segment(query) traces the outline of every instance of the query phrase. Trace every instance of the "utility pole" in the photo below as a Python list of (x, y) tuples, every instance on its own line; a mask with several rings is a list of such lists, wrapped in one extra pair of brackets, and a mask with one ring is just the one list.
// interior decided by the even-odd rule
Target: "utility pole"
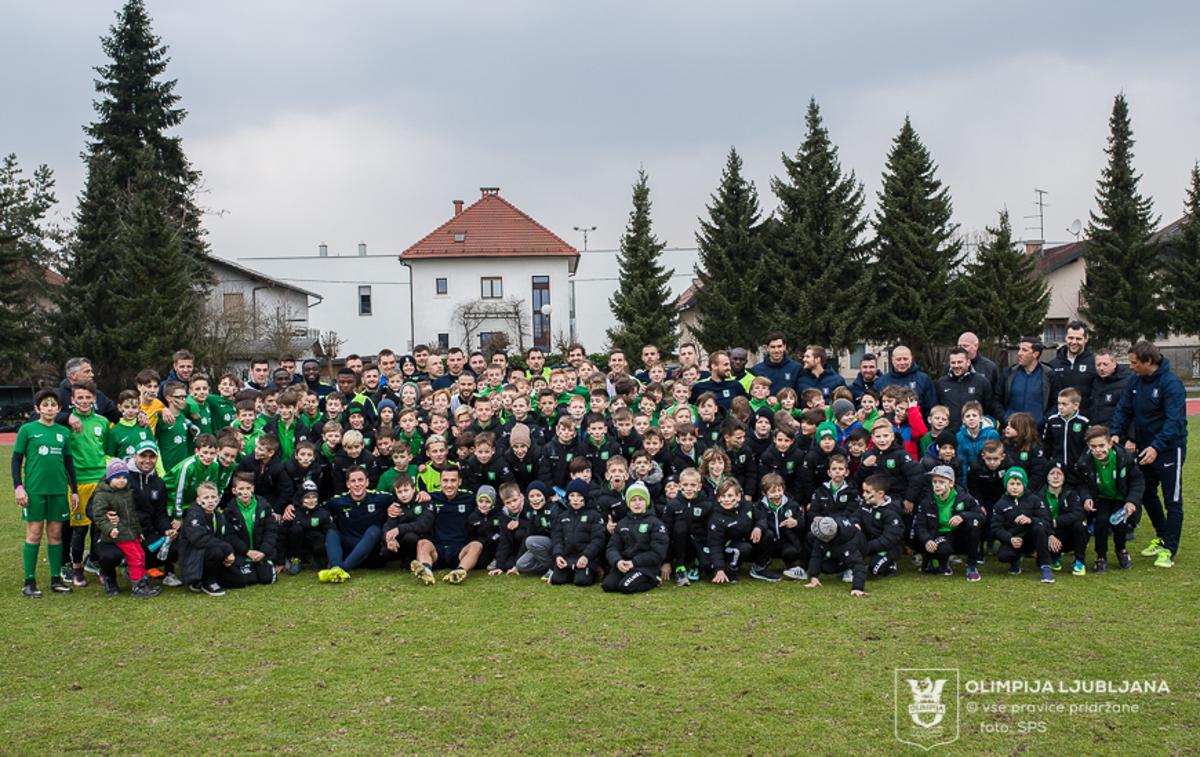
[[(570, 339), (573, 343), (577, 341), (576, 322), (576, 305), (575, 282), (573, 275), (569, 283), (569, 329)], [(587, 251), (589, 233), (594, 231), (598, 228), (594, 225), (590, 226), (574, 226), (574, 231), (583, 233), (583, 252)]]

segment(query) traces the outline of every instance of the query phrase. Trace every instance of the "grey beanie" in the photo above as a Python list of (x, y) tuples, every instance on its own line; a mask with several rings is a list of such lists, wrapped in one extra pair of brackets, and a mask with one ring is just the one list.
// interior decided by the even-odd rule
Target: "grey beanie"
[(855, 408), (854, 403), (844, 398), (840, 398), (833, 401), (831, 408), (833, 421), (837, 422), (842, 415), (850, 412), (854, 412)]
[(811, 532), (820, 542), (830, 542), (837, 534), (838, 530), (837, 521), (831, 517), (826, 516), (815, 518), (811, 526)]
[(497, 502), (497, 493), (495, 488), (489, 485), (483, 485), (478, 488), (475, 497), (476, 502), (482, 499), (487, 499), (494, 504)]

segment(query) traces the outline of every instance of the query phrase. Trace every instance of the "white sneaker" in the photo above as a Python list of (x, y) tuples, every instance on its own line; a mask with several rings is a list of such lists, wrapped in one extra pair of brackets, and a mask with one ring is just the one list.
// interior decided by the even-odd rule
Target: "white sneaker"
[(808, 576), (805, 570), (799, 566), (794, 566), (783, 570), (783, 576), (789, 579), (798, 581), (807, 580)]
[(841, 580), (847, 583), (852, 583), (853, 579), (853, 573), (851, 570), (847, 570), (842, 573)]
[(162, 585), (168, 587), (178, 587), (183, 585), (183, 582), (172, 573), (167, 573), (162, 580)]

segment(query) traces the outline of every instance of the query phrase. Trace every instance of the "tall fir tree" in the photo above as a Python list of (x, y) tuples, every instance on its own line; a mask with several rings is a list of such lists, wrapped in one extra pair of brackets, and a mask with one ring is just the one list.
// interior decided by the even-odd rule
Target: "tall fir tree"
[(1085, 254), (1085, 281), (1081, 289), (1084, 303), (1080, 311), (1091, 323), (1097, 342), (1102, 344), (1117, 340), (1152, 339), (1162, 325), (1158, 248), (1151, 239), (1159, 219), (1152, 213), (1152, 201), (1138, 192), (1139, 176), (1133, 168), (1133, 136), (1127, 102), (1123, 94), (1117, 94), (1109, 121), (1110, 133), (1105, 151), (1109, 159), (1098, 183), (1096, 211), (1090, 213)]
[(697, 338), (706, 351), (742, 346), (752, 350), (756, 348), (771, 314), (766, 312), (762, 288), (766, 280), (766, 247), (760, 225), (761, 214), (756, 187), (742, 176), (743, 163), (735, 148), (730, 147), (719, 186), (707, 208), (708, 219), (699, 218), (700, 230), (696, 235), (699, 259), (694, 269), (701, 284), (695, 295), (698, 318)]
[(903, 342), (928, 360), (937, 346), (953, 340), (959, 325), (958, 312), (960, 297), (954, 285), (962, 261), (961, 242), (956, 236), (957, 225), (951, 223), (952, 207), (949, 191), (936, 176), (936, 164), (907, 117), (889, 152), (874, 223), (876, 236), (871, 269), (872, 292), (861, 311), (869, 336), (888, 342)]
[(1178, 238), (1172, 240), (1170, 254), (1166, 262), (1166, 302), (1172, 328), (1176, 332), (1193, 336), (1200, 335), (1200, 163), (1195, 163), (1192, 169), (1185, 204), (1185, 214)]
[(47, 301), (46, 275), (53, 262), (53, 245), (58, 239), (57, 230), (47, 221), (47, 214), (56, 203), (52, 171), (44, 165), (38, 167), (30, 177), (25, 177), (14, 153), (0, 160), (0, 379), (12, 383), (32, 383), (36, 373), (32, 358), (46, 353), (46, 314), (42, 307)]
[(863, 214), (864, 191), (853, 172), (843, 175), (836, 146), (832, 143), (815, 99), (811, 99), (806, 112), (806, 138), (793, 157), (781, 156), (786, 175), (772, 180), (772, 189), (780, 201), (779, 212), (780, 226), (772, 235), (770, 298), (776, 306), (774, 320), (795, 344), (815, 343), (835, 348), (847, 348), (861, 338), (860, 304), (871, 284), (864, 276), (867, 248), (863, 240), (868, 218)]
[(653, 233), (650, 213), (651, 205), (647, 173), (640, 169), (633, 190), (633, 204), (626, 230), (621, 240), (618, 264), (620, 268), (618, 289), (610, 299), (610, 307), (618, 326), (606, 330), (611, 344), (631, 355), (638, 355), (645, 344), (654, 344), (665, 354), (673, 354), (678, 340), (678, 314), (668, 284), (673, 271), (665, 269), (660, 262), (661, 253), (665, 246)]
[[(96, 121), (84, 128), (89, 138), (84, 157), (88, 172), (75, 215), (75, 229), (67, 248), (62, 272), (66, 280), (57, 297), (59, 314), (54, 328), (58, 356), (86, 355), (93, 359), (102, 385), (117, 389), (116, 377), (148, 365), (127, 365), (121, 361), (131, 358), (121, 344), (150, 324), (136, 313), (105, 306), (110, 294), (128, 283), (127, 271), (142, 252), (117, 244), (118, 231), (131, 220), (123, 216), (139, 204), (133, 198), (151, 189), (162, 197), (164, 234), (177, 235), (181, 256), (170, 261), (187, 277), (190, 287), (178, 295), (192, 302), (179, 304), (182, 313), (203, 302), (212, 277), (206, 264), (207, 248), (194, 195), (200, 176), (188, 163), (179, 138), (167, 132), (181, 123), (187, 113), (178, 106), (174, 80), (162, 79), (168, 62), (167, 49), (153, 32), (142, 0), (127, 0), (101, 44), (110, 61), (96, 68)], [(172, 335), (176, 348), (188, 345), (197, 324), (179, 321), (152, 324), (154, 328)], [(157, 357), (154, 366), (164, 365), (171, 351)], [(140, 172), (151, 174), (143, 182)], [(161, 271), (168, 260), (158, 262)]]
[(1002, 210), (997, 227), (986, 229), (988, 238), (981, 244), (974, 260), (967, 264), (959, 286), (961, 304), (960, 319), (972, 326), (982, 342), (989, 347), (1007, 347), (1015, 344), (1022, 336), (1041, 333), (1051, 294), (1046, 283), (1036, 272), (1036, 258), (1014, 245), (1008, 210)]

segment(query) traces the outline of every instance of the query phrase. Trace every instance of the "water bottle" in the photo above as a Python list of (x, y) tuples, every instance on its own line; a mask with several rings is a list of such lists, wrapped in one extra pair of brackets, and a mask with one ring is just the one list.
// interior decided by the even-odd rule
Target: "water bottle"
[(162, 543), (157, 552), (157, 558), (161, 561), (165, 561), (169, 558), (170, 548), (175, 537), (164, 537)]
[(1109, 520), (1111, 525), (1118, 526), (1126, 522), (1128, 514), (1124, 507), (1120, 507), (1112, 513)]

